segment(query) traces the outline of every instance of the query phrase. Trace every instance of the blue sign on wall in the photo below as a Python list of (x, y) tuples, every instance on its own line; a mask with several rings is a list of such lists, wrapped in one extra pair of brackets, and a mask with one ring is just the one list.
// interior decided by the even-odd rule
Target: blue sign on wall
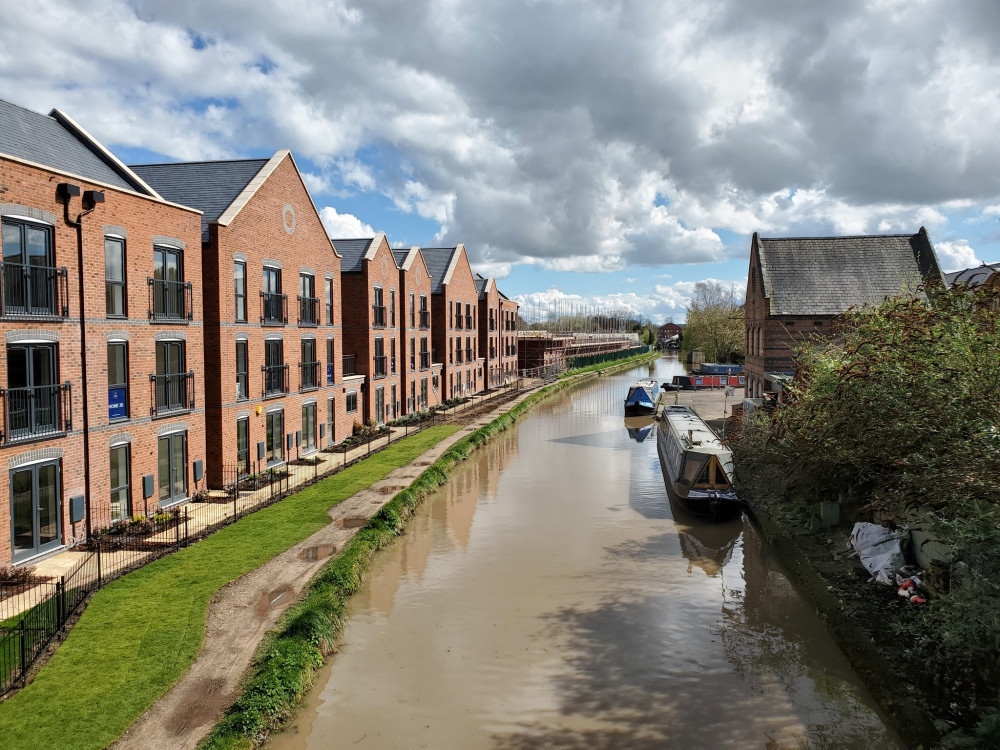
[(327, 370), (327, 382), (331, 385), (334, 381), (333, 365), (328, 363)]
[(108, 389), (108, 397), (109, 419), (127, 418), (126, 396), (127, 392), (126, 388)]

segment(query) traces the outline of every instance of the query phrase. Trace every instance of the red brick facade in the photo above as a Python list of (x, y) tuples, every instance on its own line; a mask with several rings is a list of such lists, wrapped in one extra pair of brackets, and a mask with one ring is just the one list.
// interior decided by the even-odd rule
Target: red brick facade
[(419, 248), (410, 248), (399, 268), (399, 309), (398, 316), (402, 346), (401, 378), (402, 388), (402, 414), (408, 414), (425, 410), (440, 403), (442, 397), (441, 374), (441, 364), (433, 361), (431, 285), (431, 279)]
[[(186, 499), (205, 483), (194, 479), (196, 463), (205, 466), (203, 330), (199, 213), (147, 196), (6, 159), (0, 161), (0, 210), (4, 225), (4, 255), (14, 252), (18, 233), (32, 228), (33, 237), (47, 236), (48, 265), (55, 268), (47, 293), (32, 282), (32, 295), (50, 295), (52, 315), (20, 315), (16, 277), (10, 275), (0, 313), (0, 334), (4, 339), (4, 356), (0, 361), (0, 382), (4, 389), (4, 433), (0, 448), (0, 495), (9, 499), (9, 512), (0, 514), (0, 565), (27, 561), (86, 533), (88, 522), (93, 529), (110, 525), (112, 518), (143, 514)], [(105, 278), (105, 239), (124, 254), (123, 315), (109, 316)], [(81, 276), (77, 229), (69, 224), (56, 189), (61, 182), (79, 187), (83, 195), (68, 197), (70, 222), (83, 212), (87, 191), (99, 191), (105, 199), (80, 219), (83, 267)], [(166, 295), (177, 304), (164, 305), (164, 282), (151, 283), (156, 252), (180, 265), (182, 283), (170, 286)], [(158, 346), (182, 355), (179, 368), (155, 381)], [(126, 356), (125, 372), (112, 395), (109, 380), (109, 344)], [(116, 474), (117, 502), (112, 513), (111, 449), (124, 465)], [(82, 497), (86, 511), (76, 524), (71, 519), (71, 498)], [(145, 497), (143, 477), (149, 477), (153, 494)], [(160, 456), (160, 440), (175, 450)], [(17, 266), (8, 262), (3, 273), (8, 276)], [(174, 470), (173, 485), (161, 469)], [(117, 403), (113, 420), (109, 402)], [(41, 382), (67, 385), (52, 388)], [(32, 362), (27, 376), (23, 363)], [(32, 502), (43, 510), (27, 508)]]
[(500, 319), (501, 331), (499, 368), (505, 385), (511, 382), (518, 376), (518, 303), (506, 298), (501, 292), (500, 297)]
[(399, 270), (385, 235), (381, 234), (373, 239), (358, 272), (342, 271), (344, 310), (344, 351), (347, 356), (354, 356), (356, 372), (366, 377), (366, 382), (358, 394), (359, 411), (353, 418), (359, 422), (383, 424), (401, 416), (403, 404), (401, 371), (400, 284)]
[[(209, 229), (209, 240), (204, 249), (207, 275), (214, 293), (206, 298), (206, 357), (213, 362), (208, 383), (209, 481), (215, 488), (233, 480), (238, 472), (255, 472), (309, 454), (349, 436), (353, 420), (346, 411), (346, 390), (343, 380), (340, 263), (289, 151), (279, 151), (262, 169), (242, 196)], [(241, 265), (247, 282), (239, 317), (234, 276)], [(237, 347), (246, 346), (246, 377), (237, 378)], [(277, 283), (278, 293), (264, 293), (264, 274)]]
[[(471, 395), (483, 389), (483, 371), (485, 360), (479, 359), (478, 328), (479, 295), (464, 246), (458, 245), (452, 252), (451, 261), (443, 281), (441, 292), (432, 295), (433, 316), (435, 323), (432, 336), (437, 355), (442, 363), (442, 379), (443, 399)], [(441, 249), (430, 249), (429, 252), (441, 252)]]

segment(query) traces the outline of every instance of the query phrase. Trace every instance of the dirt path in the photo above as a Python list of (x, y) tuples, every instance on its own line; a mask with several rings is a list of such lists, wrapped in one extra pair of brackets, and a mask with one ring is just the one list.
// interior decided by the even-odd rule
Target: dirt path
[(370, 487), (341, 502), (329, 511), (335, 522), (217, 592), (210, 606), (204, 644), (194, 663), (180, 681), (139, 718), (113, 747), (119, 750), (174, 750), (194, 747), (211, 729), (237, 697), (241, 681), (261, 640), (285, 610), (299, 598), (310, 579), (395, 493), (406, 487), (455, 442), (510, 408), (531, 392), (523, 390), (518, 399), (507, 402), (476, 418), (467, 428), (459, 431)]

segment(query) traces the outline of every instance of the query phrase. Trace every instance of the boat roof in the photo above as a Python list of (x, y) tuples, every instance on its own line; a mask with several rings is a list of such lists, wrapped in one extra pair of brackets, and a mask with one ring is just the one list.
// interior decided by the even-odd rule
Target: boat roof
[(731, 451), (721, 441), (715, 433), (697, 414), (691, 407), (680, 405), (668, 405), (663, 408), (662, 417), (678, 435), (685, 450), (692, 449), (705, 453), (710, 453), (720, 455), (731, 456)]

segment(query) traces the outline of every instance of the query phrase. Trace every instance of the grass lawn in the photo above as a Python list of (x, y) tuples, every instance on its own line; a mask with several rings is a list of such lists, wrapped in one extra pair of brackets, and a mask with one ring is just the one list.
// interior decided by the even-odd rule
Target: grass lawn
[(5, 749), (103, 748), (121, 736), (130, 724), (185, 673), (201, 647), (210, 600), (217, 589), (259, 566), (331, 522), (326, 510), (405, 464), (457, 430), (458, 426), (435, 426), (403, 440), (364, 461), (241, 520), (189, 548), (155, 562), (116, 581), (95, 595), (79, 622), (30, 686), (0, 705), (0, 745)]

